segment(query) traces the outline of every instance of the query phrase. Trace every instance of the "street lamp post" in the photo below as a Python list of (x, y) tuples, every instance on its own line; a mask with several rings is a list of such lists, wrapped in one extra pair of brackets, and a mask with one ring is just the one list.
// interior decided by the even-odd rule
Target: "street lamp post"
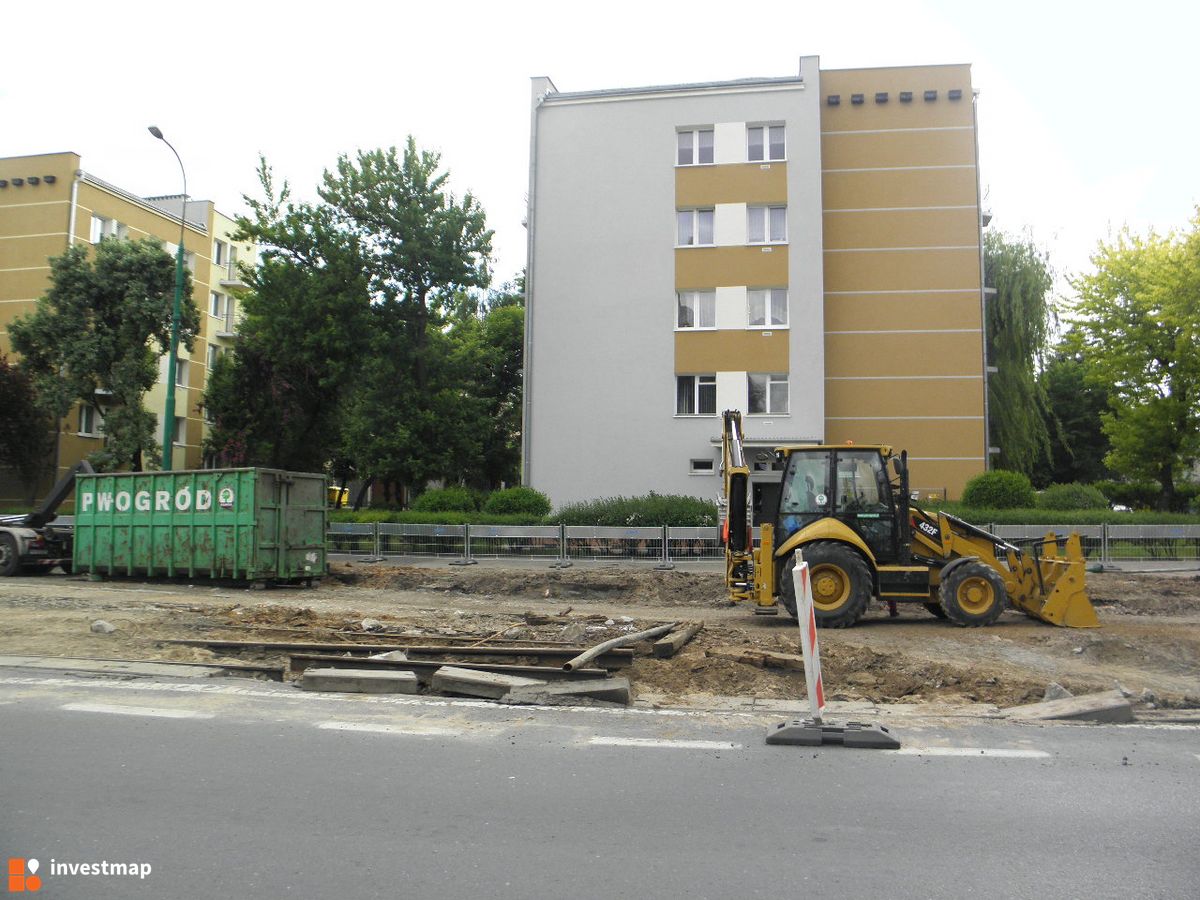
[(173, 449), (175, 426), (175, 398), (179, 329), (184, 278), (184, 247), (187, 194), (186, 172), (179, 154), (157, 126), (149, 126), (148, 130), (156, 138), (162, 141), (171, 149), (179, 163), (183, 179), (183, 193), (180, 217), (180, 235), (177, 253), (176, 278), (172, 312), (163, 430), (161, 470), (167, 471), (173, 469)]

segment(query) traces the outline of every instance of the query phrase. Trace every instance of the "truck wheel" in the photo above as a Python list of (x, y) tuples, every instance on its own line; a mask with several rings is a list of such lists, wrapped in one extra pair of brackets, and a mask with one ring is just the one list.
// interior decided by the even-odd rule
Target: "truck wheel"
[(931, 601), (923, 604), (924, 608), (932, 615), (940, 619), (947, 619), (947, 613), (939, 601)]
[(979, 627), (994, 624), (1007, 606), (1007, 592), (1002, 577), (993, 569), (981, 563), (967, 563), (955, 567), (940, 586), (941, 603), (949, 619), (961, 626)]
[(4, 533), (0, 535), (0, 578), (15, 575), (19, 568), (19, 557), (16, 539), (10, 534)]
[[(814, 604), (815, 619), (819, 627), (841, 628), (852, 625), (863, 615), (873, 594), (873, 580), (867, 563), (858, 553), (842, 544), (831, 541), (816, 541), (802, 548), (803, 556), (809, 567)], [(796, 565), (794, 553), (785, 564), (780, 588), (783, 605), (792, 615), (796, 616), (796, 599), (792, 573)]]

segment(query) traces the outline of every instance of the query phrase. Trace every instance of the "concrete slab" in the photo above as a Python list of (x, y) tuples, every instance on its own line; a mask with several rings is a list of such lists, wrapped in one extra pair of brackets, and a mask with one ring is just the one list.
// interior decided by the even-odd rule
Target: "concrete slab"
[(419, 683), (415, 673), (406, 671), (393, 671), (373, 669), (325, 668), (309, 668), (302, 674), (301, 685), (302, 690), (360, 693), (391, 693), (414, 694), (418, 692)]
[(63, 670), (102, 674), (112, 674), (151, 677), (190, 678), (209, 678), (221, 673), (214, 667), (208, 667), (137, 661), (90, 659), (85, 658), (0, 656), (0, 667), (15, 667), (45, 670)]
[(604, 679), (583, 679), (575, 681), (571, 680), (532, 686), (515, 687), (499, 699), (506, 703), (532, 705), (553, 705), (565, 699), (569, 701), (584, 698), (628, 705), (631, 701), (630, 683), (626, 677), (613, 677)]
[(442, 666), (433, 673), (431, 680), (431, 689), (439, 693), (454, 694), (491, 699), (499, 699), (515, 688), (545, 686), (546, 682), (537, 679), (450, 666)]
[(1125, 723), (1135, 721), (1131, 703), (1117, 690), (1100, 693), (1078, 696), (1008, 708), (1002, 711), (1009, 719), (1042, 720), (1086, 721), (1112, 723)]

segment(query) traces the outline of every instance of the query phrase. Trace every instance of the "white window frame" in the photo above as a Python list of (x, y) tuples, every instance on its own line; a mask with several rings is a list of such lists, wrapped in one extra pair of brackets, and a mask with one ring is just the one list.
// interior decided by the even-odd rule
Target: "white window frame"
[[(707, 417), (716, 416), (716, 374), (704, 374), (676, 375), (675, 416), (680, 417)], [(713, 412), (681, 412), (679, 408), (679, 395), (680, 383), (682, 379), (691, 379), (691, 403), (694, 410), (700, 410), (700, 387), (711, 387), (713, 399)]]
[[(675, 330), (682, 331), (716, 330), (716, 291), (681, 291), (676, 294), (675, 321)], [(681, 313), (686, 307), (692, 311), (692, 320), (695, 324), (688, 325), (680, 323)], [(707, 324), (702, 323), (704, 319), (708, 320)]]
[(91, 217), (90, 236), (90, 243), (97, 244), (102, 240), (107, 237), (113, 236), (115, 229), (115, 224), (114, 220), (93, 213)]
[[(787, 161), (787, 148), (786, 129), (784, 123), (765, 123), (748, 126), (746, 131), (747, 139), (746, 149), (748, 162), (766, 162)], [(771, 155), (770, 131), (774, 128), (783, 129), (784, 141), (782, 155), (776, 157)], [(757, 158), (753, 156), (751, 138), (754, 131), (762, 131), (762, 156)]]
[[(747, 373), (747, 405), (748, 415), (763, 416), (785, 416), (790, 414), (790, 386), (787, 373)], [(753, 395), (752, 386), (754, 379), (765, 379), (765, 409), (756, 411), (752, 407), (752, 399)], [(773, 402), (774, 394), (771, 387), (781, 385), (786, 389), (783, 408), (776, 408)]]
[[(681, 248), (690, 247), (708, 247), (715, 246), (715, 208), (677, 209), (676, 226), (676, 246)], [(710, 237), (709, 242), (700, 242), (701, 234), (700, 230), (702, 213), (711, 216)], [(688, 227), (692, 240), (687, 243), (682, 242), (682, 225), (685, 218), (690, 216), (690, 222)]]
[[(746, 328), (756, 330), (785, 329), (789, 328), (789, 301), (787, 288), (758, 288), (747, 290)], [(782, 294), (783, 308), (783, 322), (776, 322), (770, 321), (770, 316), (777, 294)], [(762, 301), (763, 322), (755, 324), (754, 316), (756, 301)]]
[[(774, 245), (787, 243), (787, 205), (752, 205), (747, 207), (747, 244), (752, 245)], [(778, 236), (772, 231), (773, 221), (772, 212), (782, 211), (782, 236)], [(757, 215), (762, 215), (762, 240), (755, 240), (753, 236), (754, 228), (754, 220)]]
[(95, 406), (83, 402), (80, 406), (80, 423), (78, 435), (86, 437), (101, 437), (104, 433), (104, 414)]
[(220, 345), (213, 343), (208, 343), (206, 353), (206, 368), (211, 371), (215, 366), (217, 360), (221, 354), (222, 349)]
[(210, 304), (209, 313), (210, 317), (224, 321), (226, 316), (227, 304), (227, 299), (226, 295), (220, 292), (210, 290)]
[(186, 416), (175, 416), (175, 425), (172, 437), (172, 442), (173, 446), (186, 446), (187, 421)]
[[(682, 167), (713, 165), (715, 160), (715, 133), (712, 127), (705, 128), (684, 129), (677, 131), (675, 154), (676, 167)], [(708, 151), (711, 158), (705, 162), (700, 160), (702, 134), (706, 134), (710, 137)], [(689, 136), (689, 154), (690, 160), (686, 162), (680, 160), (681, 144), (684, 136)]]
[(213, 250), (212, 263), (216, 266), (224, 266), (227, 262), (227, 243), (218, 239), (213, 239)]
[(711, 476), (716, 474), (717, 468), (715, 460), (711, 458), (697, 458), (689, 460), (689, 475), (700, 476)]
[(175, 386), (184, 388), (188, 387), (188, 373), (189, 359), (177, 358), (176, 363), (176, 371), (175, 375), (176, 379)]

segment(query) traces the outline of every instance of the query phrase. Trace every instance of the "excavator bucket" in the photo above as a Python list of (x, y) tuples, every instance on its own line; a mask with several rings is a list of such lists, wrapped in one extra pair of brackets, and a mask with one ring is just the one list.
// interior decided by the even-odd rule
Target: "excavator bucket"
[(1079, 628), (1101, 627), (1087, 592), (1085, 576), (1085, 560), (1079, 534), (1073, 534), (1063, 543), (1063, 555), (1059, 556), (1059, 539), (1051, 532), (1046, 537), (1039, 553), (1034, 554), (1034, 572), (1030, 577), (1035, 580), (1014, 604), (1030, 615), (1054, 625)]

